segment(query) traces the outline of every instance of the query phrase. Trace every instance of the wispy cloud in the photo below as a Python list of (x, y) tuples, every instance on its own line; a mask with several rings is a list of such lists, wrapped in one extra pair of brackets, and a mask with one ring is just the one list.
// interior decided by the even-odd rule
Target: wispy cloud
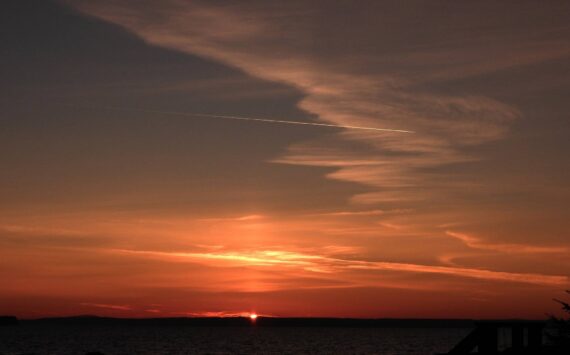
[[(86, 1), (73, 2), (79, 9), (125, 27), (150, 43), (214, 59), (239, 68), (256, 77), (291, 85), (306, 95), (297, 106), (318, 118), (320, 124), (363, 127), (385, 127), (418, 132), (413, 135), (395, 136), (385, 132), (361, 131), (347, 131), (325, 139), (293, 145), (287, 154), (273, 161), (280, 163), (336, 167), (337, 171), (326, 176), (330, 178), (367, 185), (372, 191), (355, 196), (353, 201), (360, 203), (389, 203), (421, 200), (432, 197), (435, 186), (431, 175), (423, 173), (424, 169), (473, 160), (472, 156), (463, 152), (465, 147), (484, 143), (504, 137), (511, 122), (521, 115), (518, 109), (504, 102), (478, 94), (439, 92), (421, 89), (431, 84), (556, 58), (568, 54), (558, 42), (534, 41), (512, 29), (491, 37), (485, 37), (486, 29), (478, 26), (478, 19), (469, 13), (465, 14), (468, 21), (473, 21), (473, 30), (450, 23), (457, 30), (442, 33), (423, 23), (426, 28), (422, 41), (407, 37), (407, 29), (415, 20), (400, 12), (401, 24), (388, 32), (403, 37), (396, 41), (383, 33), (383, 21), (376, 19), (373, 23), (357, 18), (368, 12), (355, 14), (351, 22), (363, 25), (362, 38), (354, 39), (353, 52), (347, 52), (343, 33), (329, 33), (343, 27), (335, 25), (333, 16), (322, 26), (331, 45), (321, 54), (308, 37), (315, 29), (312, 19), (314, 8), (310, 2), (291, 2), (286, 5), (252, 3), (248, 2), (231, 5), (215, 5), (202, 2), (185, 2), (170, 0), (159, 4), (147, 3), (143, 6), (136, 2)], [(369, 47), (372, 34), (381, 34), (377, 49)], [(370, 13), (383, 14), (382, 5), (369, 3)], [(352, 142), (341, 149), (337, 148), (340, 142)], [(465, 9), (458, 5), (454, 10), (463, 13)], [(438, 187), (438, 194), (445, 190)]]
[(121, 311), (132, 311), (133, 309), (131, 306), (127, 305), (104, 304), (97, 303), (81, 303), (81, 305), (86, 306), (98, 308)]
[(544, 246), (507, 243), (497, 243), (487, 242), (479, 238), (462, 233), (450, 231), (446, 231), (447, 235), (461, 241), (470, 248), (474, 249), (487, 250), (505, 253), (527, 253), (531, 254), (554, 253), (567, 253), (570, 251), (567, 247), (561, 246)]
[(229, 222), (234, 221), (238, 222), (243, 221), (252, 221), (261, 220), (267, 217), (264, 216), (259, 214), (252, 214), (250, 215), (246, 215), (234, 217), (221, 217), (205, 218), (199, 219), (199, 221), (218, 222), (223, 221), (227, 221)]
[(317, 215), (326, 216), (341, 217), (362, 216), (379, 216), (384, 214), (386, 213), (382, 210), (366, 210), (362, 211), (341, 211), (322, 213), (321, 213)]
[[(240, 317), (249, 317), (253, 312), (242, 312), (220, 311), (197, 311), (192, 312), (181, 312), (175, 313), (182, 316), (195, 317), (219, 317), (223, 318)], [(258, 314), (256, 311), (257, 316), (271, 316), (266, 314)]]
[(325, 273), (344, 272), (357, 270), (376, 271), (388, 271), (435, 274), (487, 280), (517, 282), (544, 285), (564, 285), (570, 281), (566, 276), (505, 272), (479, 269), (390, 262), (370, 261), (351, 259), (344, 259), (321, 255), (307, 254), (289, 251), (275, 250), (197, 253), (175, 252), (168, 252), (141, 250), (113, 249), (108, 252), (157, 258), (169, 261), (206, 263), (206, 265), (227, 266), (245, 265), (255, 267), (276, 267), (294, 268), (317, 273)]

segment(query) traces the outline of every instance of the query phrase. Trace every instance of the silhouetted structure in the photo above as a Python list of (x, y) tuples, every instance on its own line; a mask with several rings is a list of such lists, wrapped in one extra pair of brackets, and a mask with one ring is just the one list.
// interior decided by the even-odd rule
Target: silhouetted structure
[[(543, 349), (543, 330), (545, 323), (541, 321), (480, 321), (475, 322), (476, 328), (466, 337), (455, 346), (447, 355), (457, 355), (472, 354), (475, 349), (475, 354), (487, 355), (503, 353), (507, 354), (540, 354)], [(510, 339), (506, 339), (506, 350), (500, 353), (499, 344), (499, 332), (505, 329), (507, 334), (510, 334)]]
[[(559, 347), (568, 349), (568, 353), (570, 354), (570, 317), (566, 319), (562, 318), (558, 318), (554, 316), (551, 316), (550, 321), (550, 331), (548, 335), (549, 340), (555, 345)], [(570, 303), (557, 299), (553, 300), (558, 303), (562, 306), (562, 310), (570, 316)], [(566, 293), (570, 295), (570, 290), (567, 290)]]

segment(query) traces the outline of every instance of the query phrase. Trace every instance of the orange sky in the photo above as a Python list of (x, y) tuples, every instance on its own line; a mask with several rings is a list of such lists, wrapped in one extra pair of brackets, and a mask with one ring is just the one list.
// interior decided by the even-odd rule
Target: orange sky
[[(134, 317), (261, 314), (275, 316), (540, 318), (559, 309), (552, 300), (570, 285), (569, 197), (568, 114), (570, 35), (570, 8), (566, 2), (522, 2), (432, 3), (419, 0), (400, 4), (378, 1), (349, 2), (293, 1), (281, 4), (259, 1), (67, 1), (10, 2), (3, 14), (2, 67), (9, 68), (2, 86), (0, 137), (0, 312), (25, 317), (89, 314)], [(415, 133), (387, 132), (168, 115), (169, 111), (408, 130)]]

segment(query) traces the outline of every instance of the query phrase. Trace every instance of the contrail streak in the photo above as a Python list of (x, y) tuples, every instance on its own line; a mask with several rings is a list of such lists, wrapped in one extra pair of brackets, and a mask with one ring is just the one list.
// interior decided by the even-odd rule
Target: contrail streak
[(155, 110), (104, 106), (106, 107), (90, 107), (71, 105), (70, 106), (86, 108), (117, 110), (140, 112), (191, 117), (214, 118), (248, 121), (283, 124), (313, 126), (337, 128), (374, 131), (402, 133), (415, 133), (415, 132), (407, 130), (385, 128), (369, 127), (346, 125), (340, 125), (324, 123), (308, 122), (285, 120), (246, 117), (240, 116), (222, 115), (199, 113), (194, 113), (170, 111)]

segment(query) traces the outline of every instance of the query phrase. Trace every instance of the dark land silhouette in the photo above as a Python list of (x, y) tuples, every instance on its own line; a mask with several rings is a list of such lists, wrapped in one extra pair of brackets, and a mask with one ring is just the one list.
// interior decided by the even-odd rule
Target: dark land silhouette
[(103, 317), (88, 315), (81, 316), (42, 318), (38, 319), (20, 320), (20, 324), (39, 324), (92, 325), (148, 325), (195, 326), (228, 326), (249, 327), (253, 326), (264, 327), (344, 327), (371, 328), (376, 327), (385, 328), (474, 328), (474, 321), (469, 319), (372, 319), (350, 318), (314, 318), (292, 317), (266, 317), (260, 316), (254, 321), (247, 317), (185, 317), (163, 318), (123, 318)]
[(18, 317), (10, 316), (0, 316), (0, 326), (6, 326), (17, 325), (19, 322), (17, 318)]

